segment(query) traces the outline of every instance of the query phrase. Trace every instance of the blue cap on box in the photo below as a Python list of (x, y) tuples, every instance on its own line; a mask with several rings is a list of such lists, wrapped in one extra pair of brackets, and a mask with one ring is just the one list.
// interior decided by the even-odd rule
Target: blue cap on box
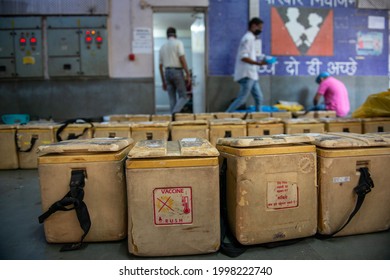
[(330, 73), (329, 73), (325, 71), (326, 72), (322, 72), (317, 76), (316, 81), (317, 85), (318, 84), (320, 83), (322, 78), (325, 78), (330, 76)]

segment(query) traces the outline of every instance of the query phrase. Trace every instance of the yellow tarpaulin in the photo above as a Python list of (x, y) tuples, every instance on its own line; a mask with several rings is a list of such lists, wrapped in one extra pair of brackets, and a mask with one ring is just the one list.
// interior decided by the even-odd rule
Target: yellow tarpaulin
[(382, 117), (390, 117), (390, 88), (388, 91), (370, 95), (363, 104), (352, 113), (352, 117), (355, 118), (359, 118)]

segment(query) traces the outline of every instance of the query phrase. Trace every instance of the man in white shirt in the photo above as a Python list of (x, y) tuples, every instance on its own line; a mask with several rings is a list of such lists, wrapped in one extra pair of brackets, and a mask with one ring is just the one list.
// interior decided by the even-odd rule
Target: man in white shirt
[[(188, 100), (186, 86), (191, 84), (191, 79), (187, 64), (185, 57), (184, 47), (182, 42), (176, 38), (176, 29), (170, 26), (167, 30), (167, 35), (168, 41), (160, 48), (159, 55), (159, 67), (164, 91), (168, 91), (170, 103), (170, 109), (172, 114), (180, 112)], [(179, 99), (177, 100), (176, 92), (178, 93)], [(184, 78), (183, 69), (186, 75)]]
[(261, 112), (261, 108), (263, 97), (258, 81), (258, 66), (267, 64), (265, 60), (258, 62), (256, 56), (256, 49), (255, 44), (256, 37), (261, 33), (263, 22), (260, 18), (252, 18), (248, 25), (248, 30), (241, 40), (237, 54), (236, 59), (234, 75), (234, 81), (239, 82), (240, 88), (237, 98), (231, 103), (226, 112), (232, 112), (236, 110), (241, 106), (245, 104), (250, 92), (255, 100), (256, 110)]

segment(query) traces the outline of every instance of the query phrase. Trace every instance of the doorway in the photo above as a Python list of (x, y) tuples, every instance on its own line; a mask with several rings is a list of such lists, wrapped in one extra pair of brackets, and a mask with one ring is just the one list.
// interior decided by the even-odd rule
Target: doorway
[(156, 114), (170, 114), (168, 93), (163, 90), (159, 69), (159, 49), (167, 41), (166, 32), (167, 28), (171, 26), (177, 29), (177, 38), (181, 40), (184, 44), (185, 54), (189, 70), (192, 74), (192, 86), (189, 90), (188, 95), (191, 98), (184, 108), (186, 112), (198, 113), (205, 112), (205, 85), (206, 81), (205, 76), (205, 30), (204, 13), (182, 12), (155, 12), (153, 15), (153, 30), (154, 52), (154, 76), (155, 98), (156, 102), (155, 107)]

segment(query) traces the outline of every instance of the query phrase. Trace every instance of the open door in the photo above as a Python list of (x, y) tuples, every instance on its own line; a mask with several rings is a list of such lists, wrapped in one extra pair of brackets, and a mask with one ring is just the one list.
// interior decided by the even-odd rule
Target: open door
[(159, 71), (159, 51), (161, 47), (167, 40), (166, 33), (166, 29), (171, 26), (176, 28), (177, 36), (184, 44), (186, 60), (193, 79), (192, 86), (188, 90), (188, 96), (192, 98), (183, 109), (187, 112), (191, 112), (196, 113), (205, 111), (205, 32), (204, 13), (182, 12), (165, 12), (155, 12), (153, 15), (153, 29), (154, 51), (154, 77), (156, 108), (155, 107), (156, 114), (163, 114), (170, 113), (169, 108), (169, 100), (167, 92), (163, 90), (162, 83)]

